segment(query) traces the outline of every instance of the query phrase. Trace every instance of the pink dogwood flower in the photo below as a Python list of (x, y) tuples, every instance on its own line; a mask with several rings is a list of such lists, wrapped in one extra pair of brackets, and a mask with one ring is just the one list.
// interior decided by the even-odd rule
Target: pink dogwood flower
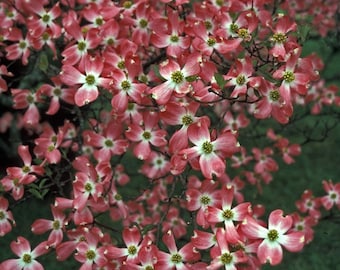
[(257, 250), (257, 255), (259, 259), (262, 264), (269, 262), (271, 265), (275, 265), (279, 264), (282, 260), (283, 253), (282, 246), (291, 252), (296, 252), (300, 251), (303, 247), (305, 242), (304, 233), (302, 232), (292, 232), (288, 231), (292, 228), (293, 222), (292, 216), (283, 216), (283, 210), (277, 209), (270, 213), (269, 219), (268, 228), (261, 226), (256, 220), (251, 217), (245, 219), (242, 225), (242, 230), (249, 238), (258, 239), (263, 239), (259, 246)]

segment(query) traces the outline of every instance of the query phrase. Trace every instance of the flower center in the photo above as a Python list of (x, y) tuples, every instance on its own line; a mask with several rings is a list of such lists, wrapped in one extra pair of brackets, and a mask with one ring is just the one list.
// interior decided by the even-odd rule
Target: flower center
[(182, 262), (182, 256), (180, 254), (176, 253), (177, 254), (173, 254), (171, 257), (171, 262), (175, 263), (173, 264), (178, 264)]
[(19, 44), (19, 48), (23, 50), (27, 47), (27, 43), (24, 41), (20, 41)]
[(182, 117), (182, 121), (183, 125), (187, 126), (193, 123), (193, 119), (192, 118), (190, 115), (185, 115)]
[(54, 87), (53, 94), (58, 97), (61, 96), (61, 92), (62, 93), (60, 88), (55, 88)]
[(250, 34), (249, 34), (247, 29), (243, 28), (239, 29), (237, 32), (239, 37), (245, 40), (249, 40), (250, 36)]
[(287, 81), (285, 82), (290, 83), (294, 81), (295, 80), (295, 76), (293, 72), (291, 71), (286, 71), (283, 76), (284, 81)]
[(177, 35), (173, 35), (170, 37), (170, 41), (174, 43), (177, 43), (179, 41), (179, 37)]
[(132, 246), (134, 245), (128, 247), (128, 254), (131, 255), (135, 255), (137, 253), (137, 249), (136, 246)]
[(29, 166), (26, 166), (26, 165), (22, 167), (22, 169), (23, 173), (27, 174), (28, 172), (29, 174), (30, 170)]
[(5, 213), (2, 211), (0, 211), (0, 220), (6, 219), (5, 218)]
[(96, 255), (95, 251), (91, 250), (88, 250), (85, 255), (88, 260), (93, 261), (95, 259)]
[(233, 218), (234, 214), (233, 213), (230, 209), (226, 209), (228, 210), (224, 210), (222, 214), (222, 216), (225, 220), (229, 220)]
[(208, 46), (212, 47), (213, 46), (216, 44), (216, 40), (213, 38), (209, 38), (207, 41)]
[(113, 143), (112, 140), (108, 139), (107, 140), (106, 139), (104, 143), (105, 145), (106, 146), (110, 148), (113, 147)]
[(52, 228), (55, 230), (59, 230), (60, 228), (60, 224), (59, 220), (55, 220), (52, 224)]
[(91, 192), (93, 187), (92, 187), (91, 183), (86, 183), (84, 187), (84, 188), (86, 192)]
[(41, 18), (43, 22), (47, 24), (50, 20), (50, 15), (48, 14), (44, 14)]
[(32, 261), (32, 256), (29, 254), (25, 253), (22, 258), (23, 262), (26, 264), (30, 264)]
[(184, 76), (182, 72), (180, 71), (176, 71), (171, 74), (171, 78), (174, 83), (179, 84), (183, 82), (184, 78)]
[(239, 75), (236, 79), (236, 83), (239, 85), (243, 85), (246, 81), (245, 76), (243, 75)]
[(234, 23), (230, 25), (230, 28), (231, 32), (236, 33), (237, 33), (239, 28), (237, 24)]
[(95, 19), (95, 23), (96, 25), (101, 26), (102, 25), (104, 21), (102, 17), (99, 17)]
[(276, 43), (282, 43), (286, 42), (287, 36), (285, 34), (281, 33), (275, 33), (272, 38)]
[(125, 80), (121, 82), (121, 86), (122, 90), (127, 91), (130, 89), (131, 85), (131, 83), (127, 80)]
[(142, 18), (139, 22), (140, 27), (142, 28), (146, 28), (148, 24), (147, 20), (143, 19)]
[(86, 43), (83, 41), (79, 41), (77, 47), (79, 51), (84, 51), (86, 48)]
[(279, 100), (280, 98), (280, 94), (278, 90), (272, 90), (271, 92), (270, 90), (269, 96), (270, 100), (274, 101), (275, 102)]
[(273, 229), (269, 231), (267, 235), (269, 240), (272, 242), (277, 240), (279, 238), (279, 234), (278, 234), (277, 230)]
[(212, 25), (213, 26), (211, 22), (207, 20), (204, 22), (204, 24), (205, 26), (207, 30), (208, 30), (212, 29)]
[(233, 256), (229, 253), (225, 253), (221, 255), (220, 260), (224, 265), (229, 264), (232, 262)]
[(144, 133), (142, 135), (145, 140), (150, 140), (151, 138), (151, 133), (148, 131), (144, 131)]
[(114, 198), (116, 198), (114, 199), (118, 201), (122, 200), (122, 196), (121, 195), (117, 193), (118, 194), (115, 194)]
[(118, 63), (117, 65), (119, 69), (125, 69), (125, 63), (123, 60), (119, 62)]
[(205, 195), (203, 195), (200, 199), (201, 204), (205, 205), (209, 205), (211, 201), (211, 198), (209, 196)]
[(87, 75), (85, 79), (86, 83), (89, 85), (94, 85), (95, 83), (95, 76), (91, 74), (89, 75)]
[(128, 9), (132, 7), (132, 2), (130, 1), (126, 1), (123, 3), (123, 7), (126, 9)]
[(211, 142), (207, 141), (205, 141), (202, 145), (202, 149), (205, 154), (209, 154), (213, 152), (213, 144)]

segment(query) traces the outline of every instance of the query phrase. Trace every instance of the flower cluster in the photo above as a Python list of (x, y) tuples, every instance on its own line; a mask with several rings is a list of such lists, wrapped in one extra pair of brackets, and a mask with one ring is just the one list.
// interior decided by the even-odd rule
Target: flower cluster
[[(81, 264), (80, 269), (237, 269), (259, 269), (264, 263), (279, 264), (283, 256), (282, 247), (291, 252), (297, 252), (312, 240), (312, 228), (322, 216), (318, 209), (322, 204), (327, 211), (334, 205), (340, 206), (339, 185), (324, 181), (324, 187), (328, 195), (316, 200), (308, 190), (297, 205), (306, 218), (296, 214), (286, 215), (279, 209), (270, 212), (267, 223), (261, 218), (265, 207), (247, 202), (242, 190), (247, 185), (261, 193), (263, 183), (267, 184), (272, 180), (281, 160), (289, 166), (302, 151), (299, 142), (292, 140), (270, 127), (259, 135), (267, 139), (267, 145), (249, 144), (245, 138), (258, 136), (253, 121), (272, 120), (273, 126), (290, 123), (296, 105), (311, 105), (311, 114), (318, 114), (326, 106), (340, 106), (339, 90), (335, 85), (325, 86), (319, 75), (324, 63), (315, 55), (304, 56), (302, 49), (303, 38), (294, 14), (302, 14), (298, 19), (308, 23), (308, 17), (299, 5), (292, 6), (282, 1), (212, 1), (157, 1), (151, 0), (129, 1), (45, 0), (41, 1), (9, 0), (0, 3), (0, 100), (6, 112), (0, 115), (0, 134), (7, 136), (14, 129), (20, 131), (21, 144), (15, 146), (20, 159), (15, 165), (7, 167), (0, 179), (0, 237), (8, 233), (16, 225), (9, 203), (24, 200), (29, 193), (43, 200), (49, 192), (55, 196), (50, 207), (53, 219), (39, 218), (30, 226), (34, 234), (50, 234), (32, 250), (28, 240), (20, 235), (10, 247), (19, 258), (6, 260), (0, 264), (1, 269), (44, 269), (36, 258), (50, 252), (60, 261), (73, 257)], [(320, 35), (326, 35), (334, 25), (332, 18), (338, 1), (330, 0), (326, 7), (319, 1), (307, 1), (311, 12), (317, 12), (311, 7), (319, 3)], [(277, 11), (287, 10), (286, 14)]]

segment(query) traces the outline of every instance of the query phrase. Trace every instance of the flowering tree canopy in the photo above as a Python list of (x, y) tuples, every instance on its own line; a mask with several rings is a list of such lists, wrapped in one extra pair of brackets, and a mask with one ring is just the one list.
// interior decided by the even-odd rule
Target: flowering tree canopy
[(320, 75), (325, 64), (317, 55), (304, 53), (303, 46), (308, 34), (325, 37), (340, 25), (335, 16), (339, 8), (338, 0), (296, 1), (253, 0), (226, 1), (152, 0), (126, 1), (101, 0), (97, 1), (77, 0), (6, 0), (0, 2), (0, 141), (14, 134), (18, 140), (4, 143), (5, 155), (15, 154), (16, 162), (7, 161), (0, 175), (0, 237), (10, 234), (16, 218), (13, 212), (15, 206), (33, 196), (50, 203), (50, 216), (36, 219), (30, 227), (33, 234), (41, 234), (46, 238), (36, 245), (20, 235), (9, 246), (17, 258), (0, 261), (0, 269), (45, 269), (38, 259), (48, 253), (60, 261), (75, 259), (79, 264), (79, 269), (260, 269), (262, 264), (276, 265), (282, 263), (283, 251), (298, 252), (313, 239), (313, 228), (325, 212), (340, 208), (340, 184), (323, 179), (324, 196), (316, 197), (307, 189), (296, 203), (297, 212), (289, 214), (278, 208), (265, 214), (265, 206), (254, 203), (248, 193), (263, 194), (262, 186), (270, 183), (281, 166), (290, 166), (303, 151), (303, 145), (314, 138), (309, 134), (290, 137), (284, 133), (296, 119), (294, 112), (305, 107), (305, 114), (317, 116), (327, 108), (334, 108), (334, 117), (339, 117), (340, 100), (338, 86), (326, 83)]

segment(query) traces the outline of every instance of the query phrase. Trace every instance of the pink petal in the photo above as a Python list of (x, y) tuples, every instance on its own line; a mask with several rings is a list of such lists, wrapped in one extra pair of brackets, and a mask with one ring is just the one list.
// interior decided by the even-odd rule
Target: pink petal
[(293, 252), (297, 252), (301, 250), (303, 248), (305, 241), (304, 233), (302, 232), (293, 232), (286, 235), (281, 235), (278, 240), (278, 242), (284, 246), (288, 251)]
[(270, 242), (269, 240), (265, 240), (259, 245), (257, 253), (259, 259), (262, 264), (264, 264), (268, 262), (272, 265), (276, 265), (280, 263), (282, 260), (282, 249), (281, 245), (277, 242)]

